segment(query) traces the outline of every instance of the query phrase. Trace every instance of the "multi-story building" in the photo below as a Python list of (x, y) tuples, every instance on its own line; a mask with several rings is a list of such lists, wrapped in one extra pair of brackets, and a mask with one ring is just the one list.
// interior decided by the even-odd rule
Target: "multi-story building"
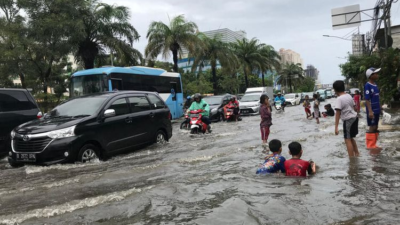
[[(228, 43), (234, 42), (241, 39), (246, 38), (246, 34), (247, 35), (245, 31), (233, 31), (227, 28), (222, 28), (224, 29), (220, 29), (208, 31), (203, 32), (207, 37), (212, 38), (216, 36), (216, 35), (220, 35), (221, 41)], [(178, 67), (186, 72), (191, 70), (193, 63), (193, 59), (189, 59), (188, 57), (189, 51), (183, 48), (181, 57), (182, 57), (178, 62)], [(210, 69), (211, 69), (210, 65), (203, 65), (205, 66), (201, 69), (204, 71)], [(220, 68), (219, 62), (216, 68)]]
[(282, 48), (278, 52), (281, 58), (281, 63), (282, 65), (294, 63), (295, 64), (299, 63), (303, 68), (303, 60), (300, 55), (300, 54), (290, 49), (286, 49)]
[(319, 77), (319, 70), (314, 66), (310, 64), (308, 65), (307, 66), (305, 70), (304, 68), (304, 74), (306, 77), (310, 77), (317, 81)]
[(362, 55), (364, 54), (366, 49), (365, 46), (365, 35), (363, 34), (353, 34), (352, 39), (352, 54), (358, 56)]

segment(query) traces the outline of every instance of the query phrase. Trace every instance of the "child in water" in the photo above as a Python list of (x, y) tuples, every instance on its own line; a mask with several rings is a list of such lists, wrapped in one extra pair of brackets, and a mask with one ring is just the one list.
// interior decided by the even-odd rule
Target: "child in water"
[(306, 116), (307, 120), (310, 116), (311, 118), (311, 109), (310, 111), (311, 106), (310, 103), (308, 94), (307, 96), (306, 94), (305, 99), (303, 103), (303, 107), (305, 108)]
[(324, 117), (331, 116), (332, 118), (335, 114), (334, 110), (332, 109), (331, 104), (328, 104), (324, 106), (324, 107), (326, 111), (322, 113)]
[(262, 144), (265, 151), (269, 150), (268, 149), (268, 147), (267, 143), (270, 132), (270, 126), (272, 125), (271, 108), (269, 102), (269, 98), (266, 94), (262, 94), (260, 98), (260, 105), (261, 103), (260, 110), (260, 114), (261, 120), (260, 127), (262, 140)]
[(308, 172), (309, 176), (316, 173), (316, 166), (314, 162), (312, 161), (307, 161), (300, 159), (302, 155), (303, 152), (301, 144), (297, 142), (293, 142), (289, 144), (289, 152), (291, 156), (292, 154), (292, 159), (286, 160), (284, 164), (286, 172), (286, 176), (302, 177), (306, 177)]
[(358, 117), (360, 117), (360, 104), (361, 96), (359, 91), (357, 90), (356, 90), (353, 98), (355, 105), (355, 107), (354, 108), (357, 113)]
[(313, 115), (314, 113), (314, 117), (316, 120), (318, 125), (320, 123), (319, 120), (320, 115), (319, 106), (320, 102), (319, 104), (318, 95), (316, 94), (313, 95), (314, 103), (314, 110)]
[(282, 144), (279, 140), (275, 139), (269, 142), (269, 147), (273, 154), (269, 156), (267, 156), (264, 163), (260, 165), (260, 166), (257, 170), (256, 174), (265, 174), (281, 172), (284, 173), (285, 169), (284, 164), (286, 160), (282, 155), (281, 157), (282, 148)]

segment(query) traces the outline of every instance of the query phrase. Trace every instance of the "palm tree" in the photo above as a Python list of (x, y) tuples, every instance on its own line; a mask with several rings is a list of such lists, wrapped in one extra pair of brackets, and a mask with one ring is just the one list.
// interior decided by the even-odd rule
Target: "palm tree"
[(290, 92), (293, 92), (292, 85), (293, 81), (297, 79), (302, 79), (303, 77), (303, 71), (302, 67), (300, 63), (295, 64), (293, 63), (289, 64), (287, 63), (284, 67), (282, 71), (280, 73), (280, 77), (278, 78), (278, 82), (279, 84), (283, 84), (284, 82), (285, 81), (289, 83)]
[(256, 70), (260, 71), (264, 62), (265, 62), (265, 57), (261, 54), (261, 50), (266, 44), (259, 43), (258, 39), (254, 38), (250, 40), (244, 38), (241, 40), (237, 40), (237, 42), (233, 43), (232, 46), (234, 52), (244, 73), (246, 88), (249, 86), (248, 78), (248, 74), (253, 72)]
[(132, 47), (133, 42), (139, 39), (139, 35), (135, 28), (129, 23), (130, 15), (129, 9), (127, 7), (110, 5), (104, 3), (100, 3), (96, 0), (87, 0), (87, 6), (83, 13), (83, 31), (80, 36), (77, 37), (77, 42), (78, 48), (75, 54), (77, 61), (83, 62), (85, 69), (94, 68), (94, 63), (99, 55), (104, 55), (108, 52), (110, 52), (112, 57), (113, 53), (115, 53), (119, 60), (123, 61), (124, 64), (129, 65), (135, 65), (139, 64), (137, 59), (142, 60), (142, 54), (137, 50)]
[(265, 78), (264, 74), (268, 71), (270, 71), (272, 72), (273, 70), (278, 71), (281, 69), (280, 58), (279, 54), (274, 49), (271, 45), (265, 45), (265, 46), (261, 48), (261, 55), (264, 56), (265, 60), (263, 64), (261, 66), (262, 80), (263, 88), (265, 85)]
[(147, 31), (148, 44), (145, 49), (145, 54), (146, 58), (156, 58), (160, 54), (162, 54), (164, 58), (168, 58), (170, 50), (172, 53), (173, 57), (174, 67), (173, 68), (174, 72), (178, 72), (178, 54), (182, 55), (182, 48), (185, 48), (192, 52), (197, 42), (198, 44), (198, 39), (196, 35), (197, 29), (197, 25), (193, 22), (187, 22), (183, 15), (179, 15), (171, 20), (169, 26), (160, 21), (159, 23), (154, 21), (150, 24), (148, 32)]
[(201, 40), (201, 44), (197, 45), (198, 46), (193, 54), (194, 60), (192, 67), (192, 72), (196, 71), (198, 67), (203, 67), (210, 64), (213, 79), (213, 83), (214, 95), (218, 95), (218, 89), (216, 72), (218, 63), (223, 67), (228, 68), (233, 67), (236, 60), (236, 56), (234, 54), (231, 50), (228, 44), (221, 41), (221, 35), (215, 35), (214, 37), (210, 38), (203, 34), (199, 34), (199, 39)]

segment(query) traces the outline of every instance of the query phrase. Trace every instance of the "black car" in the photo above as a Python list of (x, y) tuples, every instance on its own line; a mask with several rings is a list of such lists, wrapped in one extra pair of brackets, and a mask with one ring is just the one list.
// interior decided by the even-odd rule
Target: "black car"
[(11, 149), (11, 145), (10, 134), (13, 129), (19, 125), (29, 121), (34, 120), (41, 117), (42, 115), (35, 100), (27, 89), (6, 89), (2, 88), (0, 91), (0, 157), (6, 156)]
[(210, 110), (209, 117), (211, 121), (221, 121), (224, 119), (223, 116), (223, 107), (227, 104), (228, 104), (231, 99), (232, 95), (228, 94), (224, 94), (226, 95), (220, 95), (205, 97), (204, 100), (209, 104)]
[(128, 150), (146, 143), (165, 143), (172, 135), (171, 116), (170, 111), (165, 103), (156, 93), (150, 92), (123, 91), (103, 93), (71, 99), (57, 106), (42, 119), (23, 124), (14, 129), (11, 134), (12, 142), (12, 150), (8, 159), (11, 166), (18, 166), (29, 163), (36, 164), (49, 164), (78, 161), (83, 162), (91, 161), (98, 158), (103, 159), (122, 150)]

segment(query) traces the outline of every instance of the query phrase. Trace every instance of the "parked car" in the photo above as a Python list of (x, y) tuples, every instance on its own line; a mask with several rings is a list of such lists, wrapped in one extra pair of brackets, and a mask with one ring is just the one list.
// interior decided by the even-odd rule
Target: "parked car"
[(26, 122), (40, 118), (42, 115), (35, 100), (28, 90), (24, 89), (0, 89), (0, 157), (6, 156), (11, 149), (11, 145), (10, 132), (17, 126)]
[(211, 121), (222, 121), (223, 119), (223, 110), (222, 108), (227, 104), (228, 104), (232, 96), (233, 95), (227, 94), (223, 95), (219, 95), (206, 97), (204, 99), (209, 105), (210, 109), (210, 113), (209, 117)]
[(286, 104), (289, 104), (293, 106), (300, 104), (300, 96), (298, 94), (294, 93), (292, 93), (284, 95), (285, 101), (286, 99)]
[(309, 101), (312, 101), (313, 97), (313, 94), (315, 93), (311, 92), (303, 92), (301, 95), (300, 103), (303, 103), (305, 99), (305, 96), (308, 95), (309, 99)]
[(319, 94), (320, 97), (319, 98), (320, 101), (325, 101), (326, 97), (326, 92), (324, 89), (320, 89), (318, 90), (314, 93)]
[(26, 164), (49, 164), (80, 161), (78, 162), (86, 162), (104, 158), (123, 150), (128, 150), (146, 143), (152, 143), (156, 142), (162, 144), (169, 140), (172, 135), (171, 116), (170, 111), (165, 103), (156, 93), (150, 92), (128, 91), (101, 93), (72, 99), (60, 104), (48, 113), (44, 118), (26, 123), (17, 127), (11, 132), (12, 150), (8, 159), (10, 165), (14, 167)]
[(333, 97), (332, 91), (328, 89), (326, 90), (325, 91), (327, 100), (328, 99), (329, 99)]
[(254, 115), (259, 113), (259, 109), (260, 105), (259, 100), (260, 102), (260, 97), (262, 93), (252, 93), (248, 94), (245, 94), (240, 101), (239, 104), (240, 111), (241, 115)]

